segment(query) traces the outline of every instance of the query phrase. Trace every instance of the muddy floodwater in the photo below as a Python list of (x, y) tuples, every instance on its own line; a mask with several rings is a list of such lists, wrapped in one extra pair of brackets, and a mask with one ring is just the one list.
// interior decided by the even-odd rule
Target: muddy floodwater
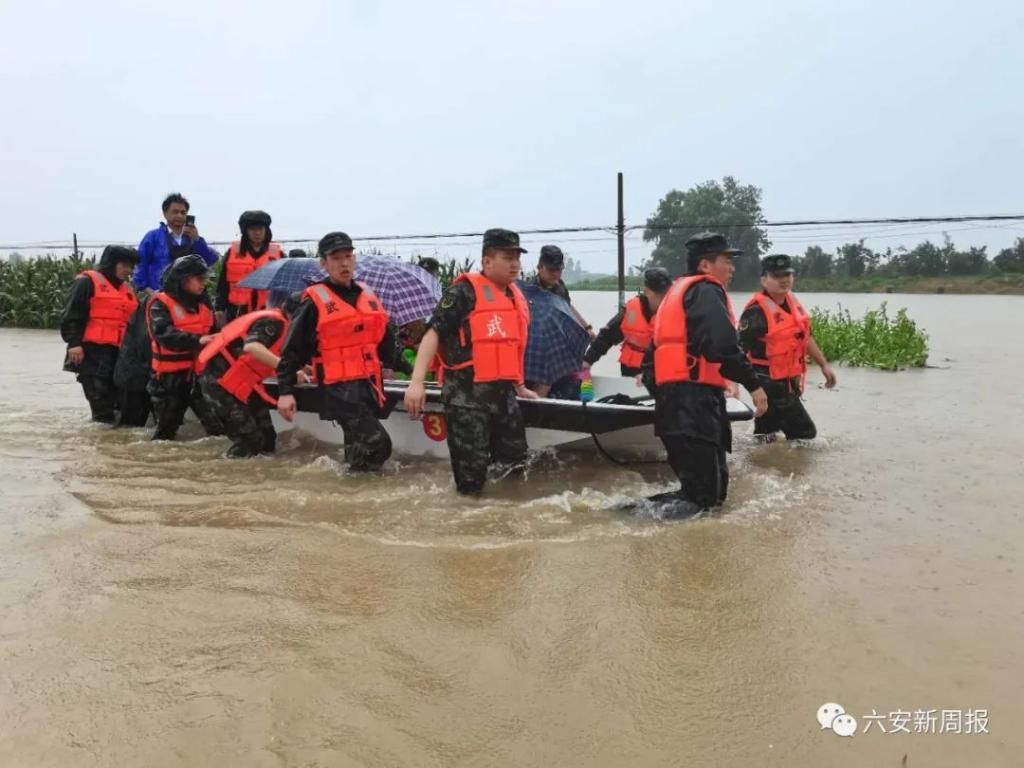
[[(378, 477), (348, 477), (336, 448), (293, 434), (282, 437), (277, 457), (229, 462), (225, 438), (205, 438), (189, 423), (175, 444), (151, 444), (148, 430), (112, 430), (90, 424), (77, 383), (61, 370), (62, 344), (56, 332), (0, 330), (0, 726), (0, 766), (247, 766), (911, 766), (1024, 766), (1024, 398), (1024, 297), (887, 296), (929, 331), (934, 368), (898, 373), (839, 368), (839, 388), (826, 392), (814, 370), (806, 400), (822, 437), (811, 446), (753, 446), (749, 424), (737, 427), (729, 504), (714, 518), (679, 524), (626, 517), (612, 508), (625, 499), (670, 489), (673, 476), (663, 464), (618, 467), (594, 455), (543, 455), (524, 479), (507, 479), (473, 502), (454, 494), (447, 463), (395, 457)], [(584, 315), (597, 326), (614, 312), (614, 293), (574, 295)], [(852, 736), (818, 725), (819, 706), (837, 703), (857, 722)], [(881, 296), (807, 295), (804, 305), (877, 307)], [(616, 372), (611, 354), (595, 370)]]

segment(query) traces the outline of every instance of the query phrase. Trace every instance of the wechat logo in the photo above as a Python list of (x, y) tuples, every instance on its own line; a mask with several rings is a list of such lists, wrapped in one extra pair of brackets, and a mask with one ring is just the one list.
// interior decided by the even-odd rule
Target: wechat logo
[(817, 720), (822, 730), (830, 729), (837, 735), (843, 737), (851, 737), (856, 733), (857, 722), (854, 717), (846, 713), (843, 707), (836, 703), (826, 703), (817, 708)]

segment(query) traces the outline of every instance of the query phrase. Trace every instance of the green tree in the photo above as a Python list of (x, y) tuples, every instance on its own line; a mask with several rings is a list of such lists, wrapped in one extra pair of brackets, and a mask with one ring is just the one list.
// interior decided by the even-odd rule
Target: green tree
[(989, 265), (986, 246), (979, 247), (972, 247), (967, 251), (958, 251), (954, 250), (948, 255), (947, 262), (948, 271), (950, 275), (975, 275), (984, 273)]
[(876, 263), (877, 259), (865, 245), (863, 239), (855, 243), (849, 243), (842, 246), (837, 250), (838, 259), (846, 276), (854, 278), (858, 278), (863, 276), (868, 267), (869, 263)]
[(664, 267), (676, 276), (686, 272), (686, 253), (685, 242), (695, 234), (707, 230), (719, 231), (726, 236), (732, 246), (742, 249), (743, 253), (737, 258), (734, 286), (738, 288), (756, 288), (760, 272), (760, 258), (772, 245), (763, 226), (765, 220), (761, 207), (762, 189), (752, 185), (741, 185), (732, 176), (725, 176), (721, 182), (710, 180), (684, 191), (673, 189), (661, 200), (655, 213), (647, 219), (643, 241), (656, 243), (651, 256), (652, 264)]
[(833, 270), (833, 256), (827, 253), (819, 246), (811, 246), (806, 249), (805, 255), (797, 260), (797, 267), (799, 274), (807, 277), (818, 278), (831, 277)]
[(1012, 248), (1003, 249), (994, 259), (994, 265), (1003, 272), (1024, 273), (1024, 238), (1018, 238)]

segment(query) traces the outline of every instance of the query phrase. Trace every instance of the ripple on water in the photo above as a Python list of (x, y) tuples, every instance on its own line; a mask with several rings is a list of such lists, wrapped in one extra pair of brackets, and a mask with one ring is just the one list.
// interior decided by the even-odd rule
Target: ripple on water
[[(566, 543), (625, 536), (650, 537), (673, 525), (618, 511), (627, 502), (670, 489), (676, 483), (668, 468), (658, 463), (629, 466), (613, 465), (596, 456), (545, 451), (533, 457), (524, 475), (491, 484), (480, 499), (467, 499), (454, 492), (448, 462), (401, 457), (390, 462), (382, 473), (370, 475), (349, 472), (339, 449), (299, 435), (282, 435), (278, 455), (242, 461), (224, 459), (227, 439), (202, 437), (166, 443), (151, 443), (146, 430), (105, 430), (82, 437), (81, 426), (64, 477), (74, 495), (106, 522), (129, 525), (146, 524), (240, 529), (270, 527), (320, 528), (344, 536), (364, 538), (390, 546), (480, 548), (504, 548), (539, 542)], [(729, 505), (706, 522), (755, 525), (802, 499), (808, 488), (793, 479), (792, 463), (821, 450), (779, 445), (761, 447), (756, 454), (740, 441), (734, 463)]]

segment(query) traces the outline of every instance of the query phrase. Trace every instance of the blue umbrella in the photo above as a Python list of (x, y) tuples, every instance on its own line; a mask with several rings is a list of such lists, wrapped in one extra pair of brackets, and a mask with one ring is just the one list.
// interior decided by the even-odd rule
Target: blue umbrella
[(249, 274), (239, 283), (240, 287), (262, 290), (291, 293), (304, 290), (308, 286), (327, 278), (327, 273), (320, 267), (318, 259), (306, 258), (281, 258), (273, 261)]
[(366, 285), (380, 300), (395, 325), (400, 327), (410, 322), (429, 318), (441, 297), (442, 291), (439, 281), (420, 266), (393, 258), (373, 256), (357, 257), (355, 278)]
[(525, 379), (530, 382), (542, 384), (552, 384), (563, 377), (579, 371), (584, 353), (590, 342), (589, 334), (579, 322), (566, 301), (535, 284), (525, 284), (520, 281), (519, 285), (530, 305), (531, 319), (525, 359)]

